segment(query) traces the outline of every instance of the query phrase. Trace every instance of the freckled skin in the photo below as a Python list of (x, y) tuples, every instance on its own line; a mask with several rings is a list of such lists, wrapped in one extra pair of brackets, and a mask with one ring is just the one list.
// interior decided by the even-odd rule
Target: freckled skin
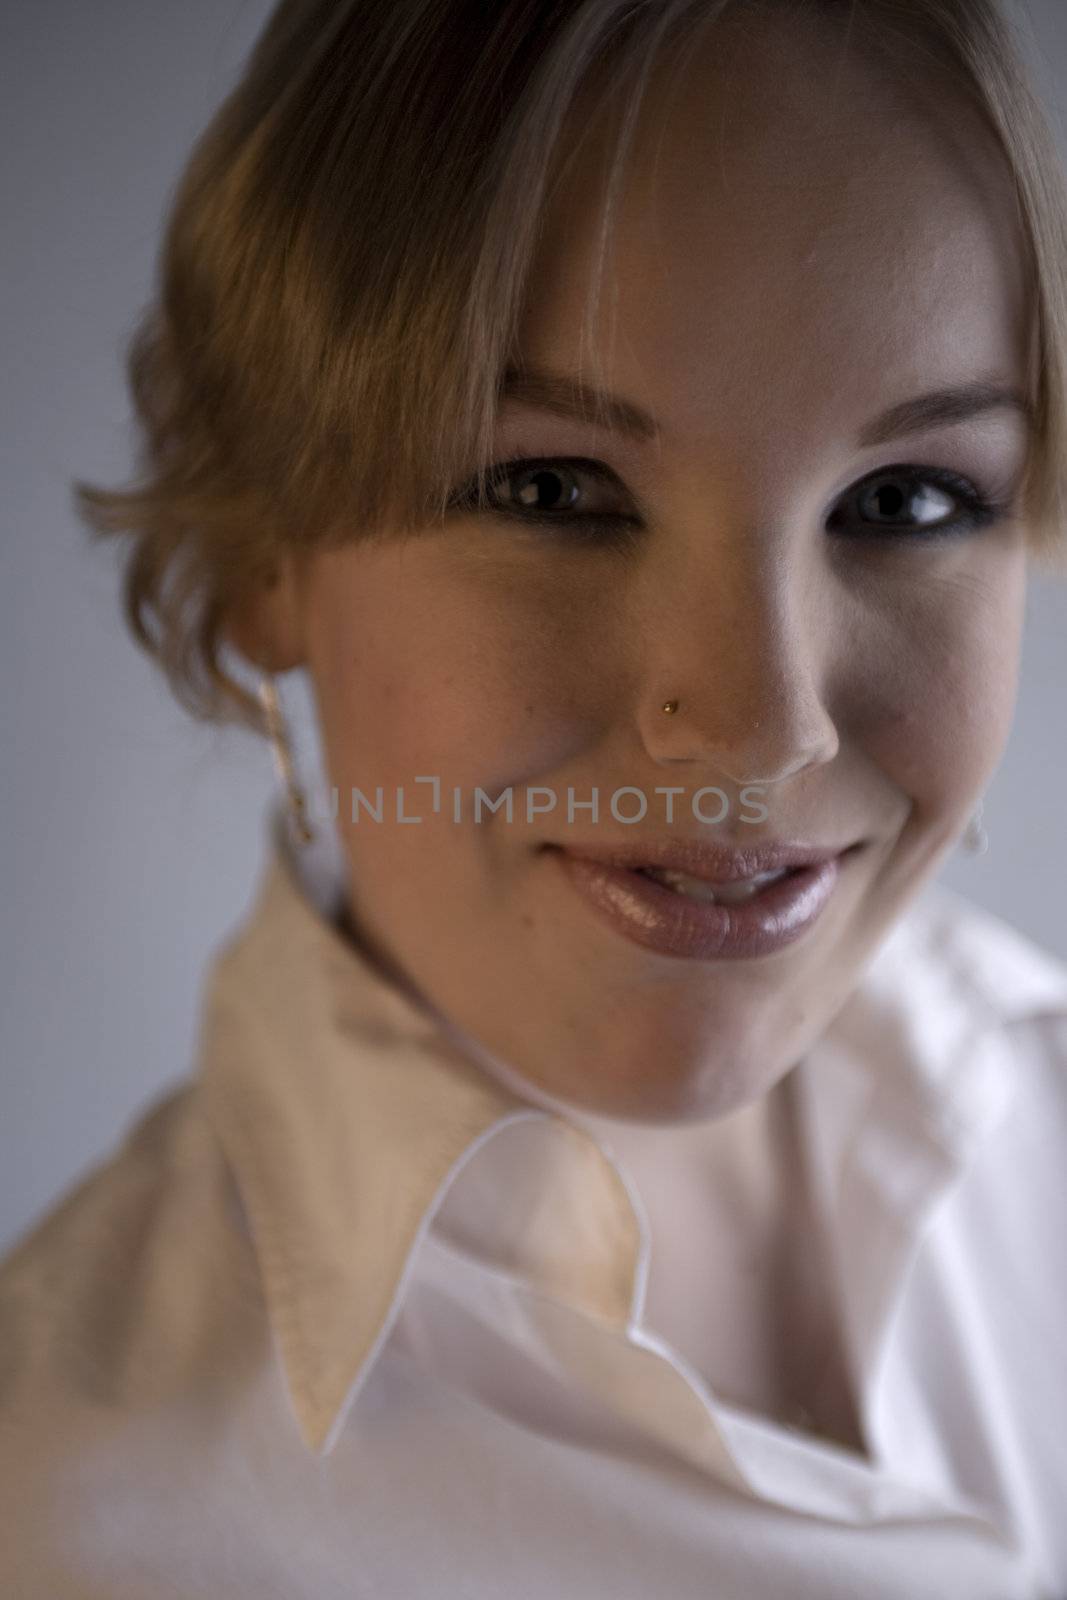
[[(1004, 750), (1014, 705), (1025, 596), (1026, 530), (1020, 518), (923, 548), (830, 538), (826, 514), (864, 476), (899, 461), (950, 469), (989, 493), (1012, 488), (1026, 463), (1023, 423), (1006, 412), (861, 451), (858, 429), (900, 399), (979, 376), (1025, 385), (1030, 341), (1025, 282), (1004, 174), (981, 126), (942, 89), (896, 88), (862, 57), (801, 18), (711, 36), (675, 81), (654, 77), (606, 266), (619, 285), (614, 321), (598, 331), (599, 380), (660, 419), (661, 440), (646, 445), (517, 405), (503, 411), (496, 454), (597, 457), (619, 474), (620, 491), (581, 480), (598, 506), (644, 517), (634, 550), (570, 546), (493, 516), (457, 514), (419, 540), (322, 551), (295, 587), (301, 659), (312, 675), (331, 783), (339, 786), (353, 921), (442, 1011), (531, 1088), (591, 1112), (669, 1123), (719, 1117), (766, 1094), (828, 1026), (885, 934), (954, 844)], [(742, 845), (764, 837), (867, 844), (815, 927), (791, 948), (752, 961), (677, 961), (642, 950), (600, 923), (558, 878), (541, 842), (668, 833), (662, 810), (627, 828), (606, 810), (614, 788), (719, 785), (729, 793), (758, 776), (766, 781), (767, 823), (701, 829), (680, 797), (673, 830)], [(596, 126), (552, 203), (521, 330), (521, 352), (534, 364), (573, 372), (597, 233), (601, 149)], [(420, 825), (345, 823), (346, 796), (381, 784), (426, 818)], [(513, 824), (489, 813), (475, 826), (466, 798), (510, 787), (518, 804)], [(601, 792), (602, 822), (565, 823), (566, 786)], [(560, 809), (526, 822), (521, 803), (530, 786), (554, 788)], [(437, 818), (416, 775), (439, 775), (447, 804)], [(465, 822), (451, 822), (452, 786), (465, 795)]]

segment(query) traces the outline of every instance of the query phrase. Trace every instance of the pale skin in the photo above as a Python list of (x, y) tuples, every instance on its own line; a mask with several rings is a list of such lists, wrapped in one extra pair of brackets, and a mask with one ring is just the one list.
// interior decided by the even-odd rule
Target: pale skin
[[(755, 1356), (744, 1329), (780, 1326), (783, 1300), (806, 1334), (792, 1343), (794, 1368), (828, 1333), (778, 1267), (799, 1222), (789, 1153), (787, 1075), (836, 1015), (885, 935), (958, 839), (1005, 749), (1015, 700), (1025, 601), (1027, 530), (1017, 498), (1027, 454), (1026, 418), (1011, 406), (860, 447), (860, 431), (902, 400), (978, 379), (1028, 390), (1031, 310), (1006, 177), (987, 133), (944, 89), (898, 96), (859, 53), (805, 24), (783, 20), (700, 48), (666, 97), (666, 78), (654, 79), (606, 269), (619, 283), (614, 339), (598, 347), (602, 385), (652, 414), (659, 436), (643, 441), (509, 400), (501, 410), (495, 459), (579, 456), (605, 462), (617, 484), (577, 474), (578, 506), (637, 519), (633, 545), (584, 543), (492, 513), (456, 513), (418, 540), (324, 550), (264, 597), (255, 625), (278, 667), (306, 667), (313, 682), (330, 782), (338, 786), (352, 923), (502, 1073), (536, 1100), (645, 1125), (708, 1125), (699, 1199), (708, 1217), (747, 1215), (753, 1248), (739, 1297), (737, 1348), (720, 1352), (718, 1374), (753, 1405), (805, 1386), (766, 1333)], [(710, 831), (724, 845), (785, 838), (842, 846), (863, 840), (822, 916), (798, 943), (759, 960), (681, 960), (642, 949), (598, 921), (554, 871), (544, 843), (700, 832), (684, 798), (710, 784), (736, 797), (731, 819)], [(524, 361), (571, 374), (597, 235), (599, 151), (595, 128), (550, 211), (520, 337)], [(1013, 508), (989, 525), (932, 540), (911, 524), (892, 542), (862, 531), (860, 482), (900, 463), (950, 471)], [(456, 824), (447, 813), (414, 826), (346, 822), (350, 789), (412, 787), (416, 774), (439, 774), (445, 792), (514, 789), (516, 814)], [(526, 822), (521, 800), (530, 785), (578, 793), (681, 784), (673, 829), (660, 809), (635, 827), (550, 813)], [(704, 1281), (717, 1291), (738, 1268), (725, 1222)], [(759, 778), (770, 816), (758, 826), (739, 824), (739, 787)], [(856, 1440), (843, 1379), (827, 1407), (826, 1429)], [(936, 484), (917, 515), (940, 521), (964, 508)], [(690, 1268), (660, 1252), (661, 1294)], [(835, 539), (826, 520), (842, 507), (860, 531)], [(719, 1190), (707, 1177), (707, 1150), (718, 1151)]]

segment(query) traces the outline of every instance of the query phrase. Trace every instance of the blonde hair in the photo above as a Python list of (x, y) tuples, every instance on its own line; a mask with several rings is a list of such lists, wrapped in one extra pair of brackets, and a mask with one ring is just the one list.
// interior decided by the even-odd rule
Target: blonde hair
[[(123, 609), (135, 639), (158, 661), (180, 701), (196, 716), (263, 726), (258, 702), (223, 662), (226, 621), (244, 596), (269, 579), (282, 553), (422, 526), (441, 514), (459, 479), (489, 467), (500, 380), (510, 358), (543, 208), (567, 155), (572, 116), (596, 83), (616, 91), (625, 110), (610, 166), (600, 255), (645, 82), (666, 47), (753, 0), (512, 0), (492, 8), (429, 0), (281, 0), (235, 85), (194, 147), (172, 204), (161, 248), (157, 290), (130, 339), (125, 363), (139, 431), (139, 480), (123, 490), (74, 484), (76, 508), (95, 536), (124, 535)], [(1040, 558), (1063, 557), (1067, 480), (1067, 200), (1056, 145), (1008, 20), (992, 0), (820, 0), (815, 8), (853, 31), (860, 21), (886, 57), (939, 70), (981, 113), (1007, 157), (1031, 269), (1035, 324), (1035, 430), (1024, 493), (1031, 550)]]

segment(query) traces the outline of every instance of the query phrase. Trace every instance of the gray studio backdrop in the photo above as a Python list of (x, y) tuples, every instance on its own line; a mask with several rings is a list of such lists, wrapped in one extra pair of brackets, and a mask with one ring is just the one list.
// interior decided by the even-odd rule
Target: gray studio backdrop
[[(129, 415), (120, 366), (121, 346), (150, 287), (162, 212), (188, 147), (225, 91), (270, 9), (264, 0), (4, 0), (0, 10), (2, 265), (3, 532), (0, 541), (0, 625), (4, 718), (0, 741), (3, 792), (0, 1017), (0, 1252), (114, 1145), (141, 1109), (190, 1070), (203, 971), (209, 953), (243, 913), (260, 866), (263, 811), (275, 783), (269, 752), (248, 733), (209, 731), (186, 718), (121, 628), (112, 552), (91, 550), (70, 508), (69, 479), (121, 482), (131, 468)], [(1005, 759), (986, 800), (990, 853), (974, 860), (958, 852), (940, 876), (1067, 959), (1067, 852), (1062, 831), (1067, 640), (1067, 582), (1043, 580), (1032, 589), (1017, 721)], [(1034, 0), (1028, 11), (1045, 94), (1062, 129), (1057, 90), (1067, 70), (1067, 4)], [(297, 738), (308, 738), (310, 704), (289, 677)]]

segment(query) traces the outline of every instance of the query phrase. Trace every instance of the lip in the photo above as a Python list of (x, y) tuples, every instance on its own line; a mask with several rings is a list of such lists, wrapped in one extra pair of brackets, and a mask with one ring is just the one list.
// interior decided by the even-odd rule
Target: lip
[(646, 841), (630, 840), (613, 844), (600, 842), (563, 844), (555, 847), (571, 855), (606, 865), (632, 869), (651, 866), (682, 871), (707, 882), (727, 884), (765, 872), (825, 863), (842, 855), (849, 845), (821, 846), (795, 841), (758, 843), (739, 851), (716, 846), (704, 839), (678, 837)]
[[(862, 841), (838, 850), (795, 845), (755, 847), (742, 853), (718, 851), (699, 841), (678, 840), (656, 845), (586, 848), (548, 847), (571, 887), (600, 918), (633, 943), (661, 954), (684, 959), (748, 959), (772, 954), (802, 938), (816, 922), (832, 896), (843, 864), (862, 848)], [(708, 881), (724, 883), (781, 867), (791, 868), (789, 875), (771, 884), (740, 905), (713, 904), (689, 898), (641, 874), (636, 868), (653, 865), (689, 872)]]

